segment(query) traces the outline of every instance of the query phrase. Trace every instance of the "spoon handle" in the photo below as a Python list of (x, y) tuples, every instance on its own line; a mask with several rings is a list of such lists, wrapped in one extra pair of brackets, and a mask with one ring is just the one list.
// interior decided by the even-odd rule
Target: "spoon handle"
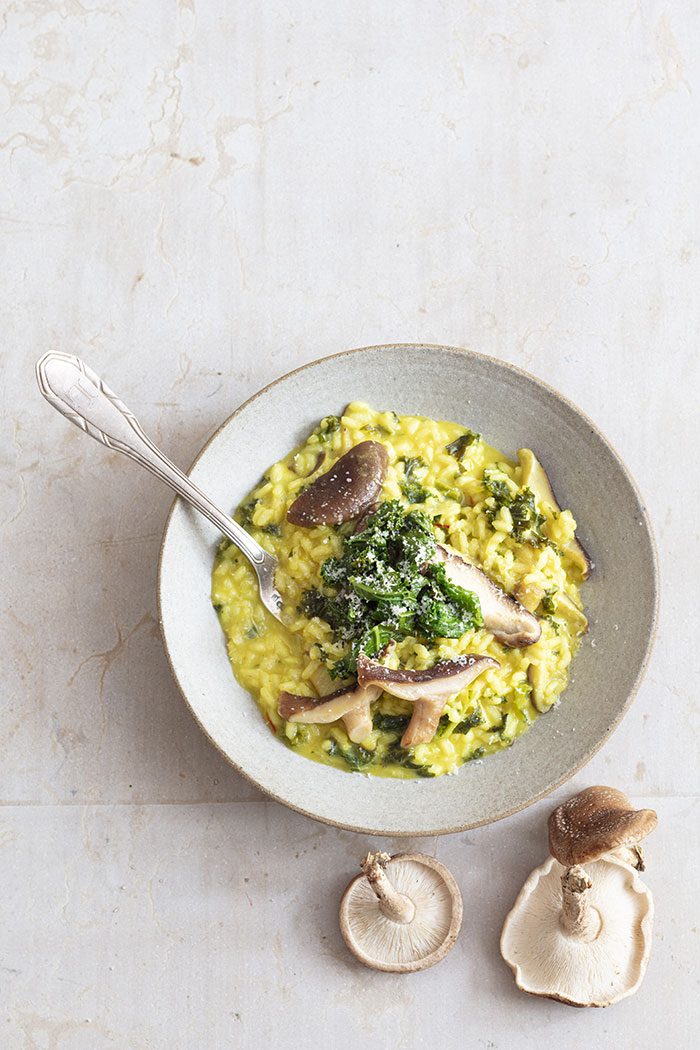
[[(38, 361), (36, 367), (37, 381), (42, 394), (55, 409), (90, 436), (134, 460), (159, 478), (200, 512), (238, 547), (256, 569), (263, 590), (263, 576), (273, 578), (276, 561), (239, 525), (221, 510), (176, 466), (146, 436), (136, 418), (124, 404), (84, 362), (72, 355), (50, 351)], [(270, 609), (279, 617), (279, 610)]]

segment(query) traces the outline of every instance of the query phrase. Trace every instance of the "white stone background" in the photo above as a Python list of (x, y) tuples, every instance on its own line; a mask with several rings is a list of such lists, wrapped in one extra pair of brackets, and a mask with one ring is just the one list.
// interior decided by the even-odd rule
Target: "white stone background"
[[(479, 1049), (696, 1047), (700, 1010), (697, 896), (698, 806), (698, 380), (700, 11), (690, 0), (444, 2), (151, 0), (28, 0), (3, 4), (0, 13), (0, 227), (2, 234), (3, 655), (0, 850), (0, 1044), (3, 1050), (207, 1050), (222, 1047), (468, 1046)], [(519, 994), (497, 948), (500, 926), (528, 871), (546, 856), (545, 823), (553, 797), (491, 827), (441, 838), (383, 841), (324, 826), (271, 802), (227, 765), (199, 732), (168, 673), (156, 619), (156, 559), (170, 494), (128, 461), (93, 444), (49, 409), (35, 389), (32, 364), (48, 348), (78, 353), (105, 377), (175, 460), (187, 465), (217, 424), (256, 389), (297, 365), (356, 345), (417, 340), (467, 346), (524, 367), (557, 387), (590, 415), (625, 458), (648, 503), (661, 554), (661, 626), (647, 677), (622, 726), (556, 799), (590, 783), (612, 783), (660, 814), (644, 876), (656, 899), (654, 949), (638, 995), (606, 1010), (581, 1011)], [(418, 847), (448, 864), (465, 894), (465, 923), (457, 947), (439, 967), (412, 976), (376, 975), (349, 957), (335, 922), (338, 899), (365, 849)]]

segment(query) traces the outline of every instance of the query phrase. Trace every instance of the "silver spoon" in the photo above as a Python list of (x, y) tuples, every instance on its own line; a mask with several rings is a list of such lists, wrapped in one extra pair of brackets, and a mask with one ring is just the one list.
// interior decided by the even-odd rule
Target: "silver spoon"
[(168, 460), (145, 434), (134, 416), (123, 403), (83, 361), (72, 355), (50, 351), (38, 361), (36, 367), (37, 381), (42, 394), (55, 409), (93, 438), (126, 455), (153, 473), (201, 513), (238, 547), (250, 562), (257, 576), (261, 601), (271, 614), (281, 621), (282, 599), (275, 587), (275, 572), (278, 566), (278, 559), (268, 553), (239, 525), (216, 506), (181, 470)]

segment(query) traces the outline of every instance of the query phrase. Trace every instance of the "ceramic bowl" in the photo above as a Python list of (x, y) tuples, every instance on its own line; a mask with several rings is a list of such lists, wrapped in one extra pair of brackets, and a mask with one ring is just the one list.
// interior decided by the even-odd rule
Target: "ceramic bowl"
[(657, 615), (657, 572), (655, 548), (646, 510), (624, 463), (594, 425), (574, 405), (543, 382), (497, 360), (453, 347), (399, 344), (353, 350), (317, 361), (278, 379), (237, 409), (208, 442), (189, 471), (192, 478), (224, 510), (231, 511), (269, 466), (301, 441), (324, 415), (341, 413), (348, 401), (366, 401), (376, 408), (458, 422), (484, 434), (487, 441), (513, 459), (519, 446), (531, 447), (544, 463), (560, 503), (574, 512), (580, 540), (596, 565), (582, 592), (590, 628), (574, 661), (570, 683), (558, 705), (542, 717), (510, 749), (463, 766), (457, 775), (411, 781), (385, 779), (340, 771), (307, 760), (285, 747), (270, 731), (249, 694), (234, 679), (210, 595), (210, 573), (219, 536), (210, 524), (179, 499), (174, 503), (163, 536), (159, 573), (160, 616), (165, 647), (176, 681), (198, 724), (229, 761), (265, 792), (285, 805), (329, 824), (380, 835), (432, 835), (467, 829), (502, 818), (528, 805), (563, 783), (586, 763), (618, 725), (639, 684), (650, 653)]

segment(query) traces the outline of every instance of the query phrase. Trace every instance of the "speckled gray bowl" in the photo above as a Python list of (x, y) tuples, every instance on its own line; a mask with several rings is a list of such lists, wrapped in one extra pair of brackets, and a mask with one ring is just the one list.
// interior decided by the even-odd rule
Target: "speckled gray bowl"
[(341, 771), (307, 761), (273, 737), (249, 694), (234, 681), (223, 638), (210, 598), (210, 575), (218, 534), (203, 518), (178, 499), (172, 508), (163, 537), (159, 576), (160, 615), (166, 651), (182, 694), (203, 731), (239, 771), (280, 802), (327, 823), (382, 835), (423, 835), (455, 832), (493, 821), (525, 807), (564, 782), (588, 761), (619, 723), (641, 680), (653, 641), (657, 610), (657, 573), (655, 549), (645, 507), (625, 466), (594, 425), (567, 400), (536, 378), (496, 360), (454, 348), (418, 345), (391, 345), (354, 350), (317, 361), (280, 378), (241, 406), (211, 438), (191, 468), (191, 478), (225, 510), (233, 509), (266, 469), (303, 439), (323, 415), (338, 413), (352, 400), (365, 400), (377, 408), (459, 422), (484, 434), (488, 442), (514, 458), (517, 447), (530, 446), (544, 462), (557, 497), (577, 517), (579, 538), (594, 560), (596, 568), (582, 592), (591, 627), (574, 662), (571, 681), (559, 705), (544, 716), (509, 750), (463, 766), (457, 775), (411, 781), (390, 780)]

